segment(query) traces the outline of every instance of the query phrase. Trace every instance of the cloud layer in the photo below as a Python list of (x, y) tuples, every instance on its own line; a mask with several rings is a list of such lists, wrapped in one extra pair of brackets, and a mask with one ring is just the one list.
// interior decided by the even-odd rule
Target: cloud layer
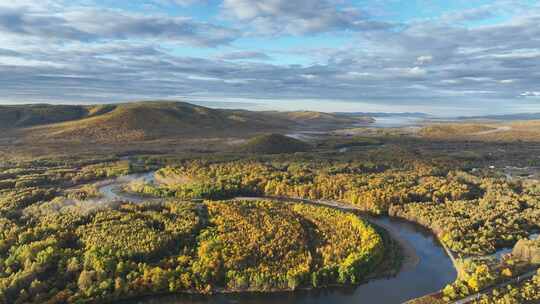
[(294, 1), (286, 0), (269, 0), (265, 1), (251, 0), (223, 0), (224, 13), (234, 19), (246, 22), (252, 26), (257, 34), (291, 34), (295, 35), (310, 34), (332, 31), (347, 30), (355, 31), (370, 30), (379, 30), (391, 28), (393, 25), (389, 23), (372, 21), (364, 17), (359, 9), (353, 6), (342, 6), (343, 1), (327, 0), (298, 0)]
[(28, 7), (8, 8), (0, 6), (0, 33), (9, 38), (15, 39), (26, 38), (33, 38), (39, 40), (52, 40), (57, 43), (78, 41), (83, 42), (109, 41), (134, 39), (141, 40), (152, 40), (158, 42), (165, 40), (175, 43), (210, 47), (222, 44), (226, 44), (238, 38), (239, 33), (235, 30), (211, 24), (195, 21), (186, 17), (170, 17), (163, 15), (149, 16), (141, 14), (137, 14), (108, 9), (101, 9), (89, 7), (79, 7), (59, 12), (46, 12)]
[[(439, 104), (441, 109), (451, 105), (472, 106), (492, 101), (499, 107), (519, 105), (521, 110), (540, 101), (540, 9), (534, 6), (521, 9), (515, 5), (507, 18), (493, 22), (481, 22), (493, 18), (509, 5), (508, 1), (495, 2), (493, 6), (449, 13), (428, 19), (411, 20), (405, 23), (374, 18), (363, 8), (337, 0), (262, 1), (248, 0), (222, 0), (216, 15), (205, 18), (169, 14), (165, 11), (152, 10), (150, 14), (118, 7), (102, 7), (87, 1), (82, 5), (50, 0), (34, 4), (32, 0), (0, 5), (0, 93), (5, 101), (44, 101), (99, 102), (159, 98), (218, 98), (316, 99), (372, 102), (397, 106)], [(156, 7), (171, 6), (212, 5), (203, 0), (177, 1), (160, 0), (153, 3)], [(324, 42), (325, 37), (339, 37), (342, 43)], [(283, 39), (296, 39), (293, 46), (280, 44)], [(315, 45), (302, 44), (303, 41), (317, 41)]]

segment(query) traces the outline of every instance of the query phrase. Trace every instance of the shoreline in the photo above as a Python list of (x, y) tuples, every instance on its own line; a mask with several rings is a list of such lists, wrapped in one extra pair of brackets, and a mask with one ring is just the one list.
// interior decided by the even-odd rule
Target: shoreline
[[(299, 198), (283, 197), (260, 196), (256, 197), (236, 197), (229, 199), (230, 201), (251, 200), (266, 200), (282, 202), (291, 202), (311, 204), (334, 208), (347, 212), (354, 212), (358, 216), (364, 219), (373, 225), (378, 226), (387, 231), (390, 236), (400, 247), (402, 255), (401, 267), (397, 273), (413, 270), (420, 262), (420, 258), (411, 243), (400, 235), (398, 231), (390, 225), (384, 223), (381, 219), (368, 214), (352, 205), (345, 205), (342, 203), (336, 201), (320, 200), (312, 200)], [(125, 196), (123, 197), (129, 200), (134, 198), (131, 196), (136, 194), (123, 191), (120, 186), (117, 191), (113, 191), (113, 195), (120, 197)], [(108, 186), (110, 186), (116, 182), (113, 180), (107, 180), (105, 184), (98, 185), (98, 190), (104, 197), (108, 197), (102, 190)], [(165, 201), (167, 198), (154, 198), (148, 197), (149, 200), (156, 201)], [(141, 175), (149, 175), (151, 172), (140, 174)], [(435, 233), (434, 236), (438, 239), (437, 235)], [(396, 217), (397, 219), (401, 219), (401, 217)], [(389, 215), (387, 218), (391, 218)]]
[[(337, 201), (325, 200), (311, 200), (307, 199), (286, 197), (258, 196), (254, 197), (234, 197), (229, 201), (240, 200), (266, 200), (279, 202), (302, 203), (316, 205), (338, 209), (345, 212), (350, 212), (365, 220), (374, 226), (384, 230), (397, 246), (399, 249), (401, 261), (399, 267), (394, 267), (394, 272), (391, 276), (396, 277), (403, 273), (414, 271), (421, 261), (421, 258), (414, 247), (411, 242), (401, 235), (398, 228), (385, 221), (393, 219), (402, 220), (402, 218), (389, 216), (379, 217), (374, 216), (352, 205), (348, 205)], [(367, 279), (360, 284), (354, 285), (331, 285), (320, 288), (304, 287), (293, 290), (288, 289), (266, 290), (230, 290), (218, 289), (208, 294), (186, 290), (178, 293), (170, 293), (166, 292), (158, 294), (139, 295), (125, 298), (104, 300), (107, 303), (130, 303), (129, 300), (147, 300), (154, 296), (160, 297), (189, 296), (205, 297), (213, 295), (248, 294), (254, 295), (269, 294), (293, 294), (296, 292), (322, 292), (329, 290), (357, 288), (361, 286), (378, 280), (385, 279), (385, 275), (380, 274)], [(112, 193), (106, 193), (106, 188), (110, 187), (114, 187), (115, 182), (121, 185), (126, 184), (126, 177), (121, 177), (114, 181), (109, 180), (104, 183), (97, 183), (98, 190), (104, 197), (104, 199), (115, 200), (124, 199), (127, 201), (132, 201), (134, 193), (126, 192), (120, 187)], [(168, 198), (154, 198), (153, 201), (166, 201)], [(438, 236), (428, 229), (435, 239), (440, 243)], [(152, 172), (139, 173), (138, 177), (151, 174)], [(411, 223), (426, 229), (426, 227), (414, 222), (406, 221)]]
[(386, 230), (389, 234), (393, 240), (397, 242), (401, 250), (403, 259), (398, 273), (413, 270), (420, 262), (420, 258), (417, 253), (416, 250), (409, 241), (402, 237), (396, 229), (379, 220), (375, 218), (369, 217), (365, 217), (369, 222), (382, 228)]

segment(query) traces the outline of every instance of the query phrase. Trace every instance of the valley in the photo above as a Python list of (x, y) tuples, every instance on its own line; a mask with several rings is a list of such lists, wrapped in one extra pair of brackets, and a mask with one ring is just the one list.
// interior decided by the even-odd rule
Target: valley
[(463, 303), (462, 298), (479, 303), (534, 303), (540, 299), (536, 237), (540, 228), (540, 184), (538, 177), (540, 143), (535, 140), (536, 121), (429, 123), (411, 126), (408, 121), (378, 125), (365, 114), (349, 115), (308, 112), (255, 112), (211, 109), (182, 103), (138, 103), (131, 105), (77, 108), (76, 113), (43, 120), (31, 110), (5, 111), (11, 127), (4, 126), (0, 163), (0, 303), (276, 303), (340, 303), (363, 302), (392, 303)]
[(429, 1), (379, 0), (148, 0), (126, 1), (94, 0), (0, 1), (0, 296), (0, 304), (540, 304), (540, 0)]

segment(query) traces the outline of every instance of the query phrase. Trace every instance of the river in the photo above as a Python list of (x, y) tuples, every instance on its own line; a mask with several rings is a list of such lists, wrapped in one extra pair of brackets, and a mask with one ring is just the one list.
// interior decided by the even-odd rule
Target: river
[[(276, 293), (249, 293), (206, 295), (187, 295), (183, 294), (166, 296), (145, 297), (135, 300), (124, 301), (120, 303), (163, 304), (304, 304), (338, 304), (361, 303), (377, 303), (384, 304), (401, 303), (414, 298), (438, 291), (447, 284), (455, 280), (457, 273), (450, 259), (434, 235), (426, 229), (416, 224), (409, 222), (389, 217), (381, 217), (368, 219), (390, 231), (394, 238), (398, 238), (409, 245), (419, 260), (410, 267), (405, 267), (396, 277), (376, 279), (355, 287)], [(121, 191), (122, 186), (133, 180), (142, 180), (148, 182), (155, 182), (151, 173), (126, 176), (105, 182), (97, 187), (106, 200), (116, 201), (121, 200), (138, 203), (144, 201), (156, 201), (156, 199), (143, 198), (133, 194), (126, 194)]]

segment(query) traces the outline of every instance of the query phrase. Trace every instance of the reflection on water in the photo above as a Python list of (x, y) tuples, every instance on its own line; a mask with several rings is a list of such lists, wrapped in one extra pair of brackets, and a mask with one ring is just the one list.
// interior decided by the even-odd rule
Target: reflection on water
[(405, 239), (415, 248), (420, 260), (419, 264), (413, 269), (402, 272), (395, 277), (386, 279), (378, 279), (356, 287), (308, 291), (300, 291), (292, 293), (250, 294), (242, 294), (203, 296), (177, 295), (148, 298), (126, 301), (121, 303), (162, 304), (280, 304), (303, 304), (378, 303), (382, 304), (389, 303), (401, 303), (409, 299), (437, 291), (456, 279), (456, 272), (450, 260), (433, 235), (421, 227), (415, 224), (399, 220), (387, 218), (382, 218), (375, 221), (392, 227), (401, 237)]
[(386, 117), (376, 117), (374, 122), (368, 126), (374, 127), (381, 128), (396, 128), (405, 127), (420, 126), (424, 120), (423, 118), (412, 116), (388, 116)]

